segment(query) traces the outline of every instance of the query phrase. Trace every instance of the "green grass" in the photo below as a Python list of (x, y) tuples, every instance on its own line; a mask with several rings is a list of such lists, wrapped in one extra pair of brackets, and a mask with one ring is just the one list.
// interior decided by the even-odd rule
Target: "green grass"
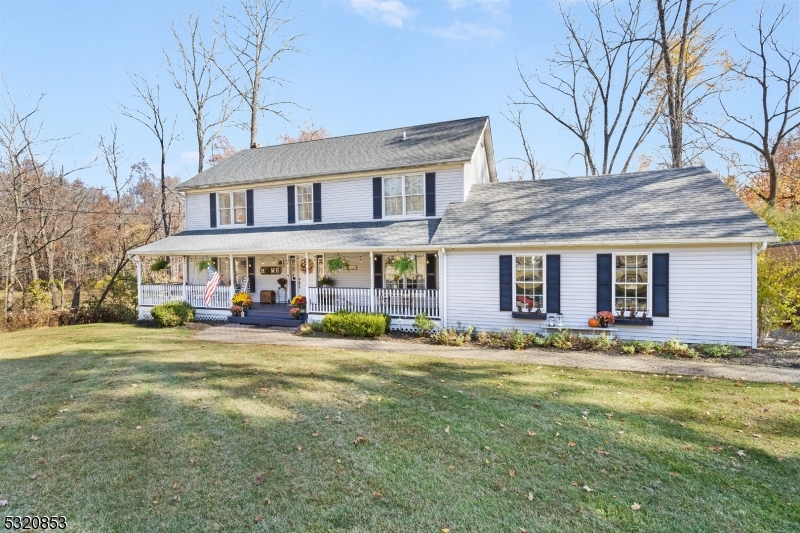
[(570, 369), (317, 349), (201, 343), (187, 329), (161, 330), (106, 324), (0, 334), (0, 500), (9, 500), (0, 515), (66, 515), (72, 531), (360, 531), (458, 532), (581, 531), (769, 532), (800, 531), (800, 392), (787, 386)]

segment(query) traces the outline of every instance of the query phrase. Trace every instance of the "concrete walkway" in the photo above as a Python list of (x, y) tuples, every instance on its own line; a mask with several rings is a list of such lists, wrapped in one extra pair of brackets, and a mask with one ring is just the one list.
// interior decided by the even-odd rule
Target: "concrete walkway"
[(437, 357), (548, 365), (588, 369), (603, 369), (689, 376), (697, 376), (750, 381), (800, 384), (800, 369), (751, 366), (713, 363), (706, 360), (671, 360), (653, 356), (638, 355), (634, 356), (606, 354), (601, 352), (555, 351), (534, 348), (519, 351), (463, 347), (451, 347), (387, 340), (305, 337), (297, 336), (292, 328), (265, 328), (235, 324), (228, 324), (202, 330), (195, 335), (198, 340), (215, 342), (263, 344), (392, 353)]

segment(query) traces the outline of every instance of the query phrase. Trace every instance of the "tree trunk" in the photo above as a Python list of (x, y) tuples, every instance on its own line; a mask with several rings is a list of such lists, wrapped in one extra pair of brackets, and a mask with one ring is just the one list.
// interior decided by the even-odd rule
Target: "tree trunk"
[(164, 226), (164, 233), (167, 238), (170, 234), (170, 230), (169, 217), (167, 211), (167, 193), (165, 169), (166, 156), (166, 152), (164, 149), (164, 145), (162, 140), (161, 165), (161, 204), (162, 222)]
[(198, 173), (203, 172), (205, 153), (205, 147), (203, 134), (202, 127), (202, 115), (199, 111), (196, 120), (196, 130), (198, 145)]

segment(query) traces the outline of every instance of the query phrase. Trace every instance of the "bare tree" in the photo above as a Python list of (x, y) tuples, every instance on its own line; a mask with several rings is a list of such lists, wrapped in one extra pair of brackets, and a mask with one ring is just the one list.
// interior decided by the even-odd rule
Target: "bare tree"
[[(551, 59), (549, 76), (525, 75), (518, 59), (517, 66), (522, 85), (521, 98), (510, 101), (516, 105), (533, 105), (579, 139), (586, 174), (610, 174), (621, 161), (621, 172), (626, 171), (633, 157), (653, 128), (657, 119), (658, 109), (646, 109), (646, 95), (654, 76), (650, 63), (653, 56), (652, 27), (644, 18), (641, 0), (633, 0), (623, 5), (595, 1), (587, 2), (593, 29), (585, 30), (567, 8), (561, 7), (561, 15), (567, 31), (566, 44), (557, 46)], [(566, 100), (565, 105), (560, 108), (550, 104), (546, 93), (554, 94)], [(594, 147), (595, 139), (600, 139), (599, 150)]]
[(141, 108), (131, 107), (118, 103), (121, 114), (138, 122), (146, 127), (156, 138), (159, 144), (161, 154), (160, 167), (161, 208), (162, 224), (165, 236), (170, 236), (171, 220), (168, 205), (168, 191), (166, 171), (166, 157), (173, 141), (178, 140), (179, 136), (175, 130), (176, 119), (166, 116), (161, 108), (160, 93), (160, 84), (156, 81), (155, 85), (151, 85), (147, 78), (142, 75), (135, 75), (129, 76), (135, 91), (135, 96), (140, 102)]
[(278, 63), (285, 60), (291, 53), (300, 53), (295, 43), (303, 36), (299, 34), (284, 33), (292, 19), (289, 13), (291, 0), (241, 0), (243, 15), (223, 13), (222, 38), (233, 59), (233, 63), (225, 65), (216, 55), (211, 58), (215, 63), (249, 113), (250, 147), (257, 148), (258, 120), (261, 113), (268, 112), (287, 120), (287, 116), (283, 108), (287, 105), (294, 105), (291, 100), (279, 100), (277, 96), (269, 91), (270, 87), (283, 88), (288, 81), (274, 72)]
[[(208, 46), (203, 40), (200, 29), (200, 16), (191, 13), (183, 30), (184, 36), (172, 23), (171, 28), (174, 40), (176, 59), (172, 58), (166, 50), (162, 50), (166, 60), (166, 68), (175, 86), (182, 94), (191, 110), (196, 135), (198, 150), (198, 173), (203, 171), (206, 150), (210, 147), (236, 109), (232, 104), (232, 95), (230, 86), (224, 87), (218, 82), (222, 76), (214, 65), (218, 44), (216, 32)], [(219, 100), (218, 110), (213, 114), (207, 107), (214, 100)]]
[(735, 75), (755, 85), (759, 94), (758, 113), (747, 114), (742, 113), (720, 101), (721, 107), (729, 123), (721, 126), (708, 125), (715, 128), (721, 138), (749, 147), (755, 151), (766, 168), (761, 169), (768, 177), (767, 193), (752, 189), (757, 195), (771, 206), (776, 206), (779, 177), (779, 170), (776, 155), (781, 147), (800, 126), (800, 106), (792, 100), (799, 84), (800, 54), (796, 47), (789, 49), (779, 42), (778, 31), (790, 13), (784, 4), (776, 16), (766, 16), (763, 4), (758, 13), (758, 20), (754, 28), (759, 36), (756, 46), (739, 43), (749, 56), (748, 60), (732, 68)]
[(521, 181), (525, 179), (526, 174), (529, 172), (532, 180), (540, 180), (544, 171), (544, 166), (536, 160), (535, 152), (532, 147), (525, 129), (526, 123), (522, 117), (525, 107), (519, 104), (515, 105), (507, 103), (507, 114), (500, 114), (507, 120), (517, 129), (522, 144), (525, 157), (510, 157), (505, 159), (522, 163), (523, 167), (511, 166), (511, 172), (516, 175), (517, 180)]
[(208, 159), (208, 163), (213, 166), (237, 153), (236, 148), (232, 145), (227, 137), (223, 135), (219, 135), (211, 145), (211, 154)]
[[(664, 115), (662, 123), (669, 153), (668, 167), (679, 168), (697, 159), (702, 152), (710, 147), (699, 117), (702, 105), (723, 90), (722, 82), (730, 67), (730, 63), (723, 54), (719, 62), (721, 68), (710, 69), (714, 43), (718, 40), (719, 30), (709, 30), (707, 26), (712, 16), (719, 11), (720, 5), (717, 1), (667, 0), (656, 0), (656, 22), (657, 30), (653, 38), (657, 51), (657, 62), (653, 67), (656, 77), (654, 94)], [(697, 134), (692, 141), (687, 136), (687, 127)]]
[(317, 127), (312, 120), (312, 123), (307, 123), (300, 129), (297, 137), (293, 137), (287, 134), (283, 134), (279, 138), (281, 144), (289, 144), (322, 139), (326, 138), (330, 135), (324, 126)]

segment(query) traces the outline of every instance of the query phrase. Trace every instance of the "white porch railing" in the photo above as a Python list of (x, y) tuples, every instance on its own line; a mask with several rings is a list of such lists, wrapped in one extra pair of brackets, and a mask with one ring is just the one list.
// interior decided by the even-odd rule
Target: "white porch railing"
[(313, 287), (308, 289), (307, 306), (309, 313), (331, 313), (343, 309), (361, 312), (375, 311), (398, 317), (413, 317), (420, 313), (425, 313), (431, 318), (440, 318), (439, 295), (438, 289), (370, 289)]
[(143, 284), (141, 287), (141, 297), (139, 305), (143, 305), (150, 306), (172, 301), (181, 301), (185, 300), (196, 308), (230, 308), (233, 294), (233, 288), (228, 286), (218, 286), (209, 306), (206, 306), (204, 301), (205, 289), (205, 285), (185, 285), (186, 293), (184, 298), (184, 285), (180, 284)]

